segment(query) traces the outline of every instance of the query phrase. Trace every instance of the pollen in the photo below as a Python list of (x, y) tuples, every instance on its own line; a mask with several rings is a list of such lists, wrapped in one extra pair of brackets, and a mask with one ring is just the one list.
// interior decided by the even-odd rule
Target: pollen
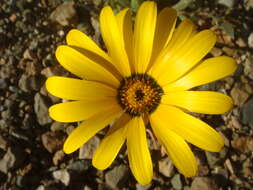
[(163, 90), (155, 80), (150, 76), (146, 74), (134, 74), (129, 77), (124, 78), (121, 82), (121, 83), (118, 89), (118, 99), (119, 103), (124, 110), (130, 115), (134, 117), (137, 116), (141, 116), (145, 114), (149, 114), (153, 112), (157, 107), (160, 104), (161, 98), (163, 94)]

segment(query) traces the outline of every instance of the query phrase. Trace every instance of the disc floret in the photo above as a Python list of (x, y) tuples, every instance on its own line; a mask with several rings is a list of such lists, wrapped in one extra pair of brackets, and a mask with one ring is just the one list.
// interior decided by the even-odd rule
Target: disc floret
[(153, 112), (157, 107), (160, 104), (161, 98), (163, 94), (163, 90), (157, 82), (150, 76), (146, 74), (134, 74), (129, 77), (127, 77), (122, 80), (120, 85), (118, 89), (118, 99), (119, 103), (126, 112), (130, 115), (135, 117), (136, 116), (140, 116), (144, 114), (149, 114)]

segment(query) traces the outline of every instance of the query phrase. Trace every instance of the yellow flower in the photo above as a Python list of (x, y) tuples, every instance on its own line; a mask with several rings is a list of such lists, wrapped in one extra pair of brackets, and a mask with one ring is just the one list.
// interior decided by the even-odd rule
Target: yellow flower
[(102, 170), (110, 166), (126, 140), (129, 164), (132, 172), (138, 182), (143, 185), (150, 183), (153, 173), (151, 157), (149, 151), (146, 137), (145, 124), (149, 121), (153, 131), (159, 141), (165, 148), (169, 157), (180, 172), (187, 177), (195, 176), (197, 169), (196, 160), (187, 142), (205, 150), (216, 152), (220, 151), (224, 144), (222, 137), (207, 124), (185, 112), (194, 112), (208, 114), (221, 114), (228, 111), (232, 106), (231, 98), (221, 93), (206, 91), (192, 91), (188, 89), (220, 79), (234, 72), (236, 68), (236, 62), (231, 58), (223, 56), (201, 60), (214, 46), (216, 39), (214, 32), (207, 30), (197, 32), (193, 23), (187, 19), (182, 21), (175, 30), (177, 13), (174, 9), (166, 8), (157, 14), (156, 2), (146, 1), (140, 7), (137, 13), (133, 32), (130, 9), (125, 9), (115, 15), (109, 6), (103, 8), (100, 15), (100, 24), (102, 36), (108, 51), (107, 53), (97, 46), (89, 37), (77, 30), (71, 30), (67, 36), (67, 45), (59, 46), (56, 51), (56, 57), (64, 68), (82, 79), (77, 79), (62, 77), (49, 77), (46, 83), (47, 90), (53, 95), (71, 101), (53, 105), (49, 110), (49, 114), (54, 120), (62, 122), (70, 122), (83, 121), (69, 136), (64, 145), (64, 152), (68, 154), (78, 149), (100, 130), (111, 124), (109, 130), (94, 154), (92, 162), (95, 167)]

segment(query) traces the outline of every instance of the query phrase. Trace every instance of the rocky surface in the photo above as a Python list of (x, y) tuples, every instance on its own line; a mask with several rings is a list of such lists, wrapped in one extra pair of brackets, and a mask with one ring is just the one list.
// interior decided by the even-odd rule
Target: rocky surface
[(103, 6), (109, 4), (117, 11), (122, 8), (131, 6), (135, 11), (138, 5), (137, 0), (110, 0), (106, 1), (98, 0), (10, 0), (0, 1), (0, 189), (7, 190), (74, 190), (104, 190), (117, 189), (128, 190), (132, 189), (143, 190), (228, 190), (248, 190), (253, 189), (253, 166), (252, 162), (253, 142), (253, 16), (253, 0), (238, 0), (196, 1), (192, 0), (168, 1), (158, 0), (159, 8), (167, 6), (173, 6), (180, 10), (179, 18), (190, 18), (201, 29), (211, 28), (217, 34), (217, 42), (215, 47), (208, 56), (216, 56), (227, 55), (235, 58), (238, 68), (234, 75), (210, 84), (202, 86), (201, 90), (219, 91), (232, 96), (235, 105), (232, 111), (222, 115), (200, 115), (202, 119), (219, 131), (225, 140), (225, 148), (219, 153), (206, 152), (192, 146), (199, 165), (197, 177), (187, 178), (179, 174), (177, 170), (166, 156), (164, 150), (159, 148), (159, 144), (152, 143), (155, 138), (148, 134), (154, 168), (154, 175), (152, 183), (146, 186), (138, 185), (130, 172), (126, 154), (123, 150), (110, 167), (104, 171), (99, 171), (92, 166), (91, 158), (96, 148), (103, 138), (103, 133), (93, 138), (77, 152), (66, 156), (62, 150), (63, 143), (67, 136), (77, 124), (66, 124), (53, 121), (48, 115), (48, 109), (50, 105), (61, 102), (61, 100), (49, 94), (44, 87), (46, 78), (54, 75), (63, 76), (71, 75), (63, 69), (55, 59), (55, 48), (61, 44), (66, 44), (65, 37), (70, 29), (76, 28), (84, 32), (93, 38), (95, 42), (104, 47), (101, 37), (98, 20), (100, 11)]

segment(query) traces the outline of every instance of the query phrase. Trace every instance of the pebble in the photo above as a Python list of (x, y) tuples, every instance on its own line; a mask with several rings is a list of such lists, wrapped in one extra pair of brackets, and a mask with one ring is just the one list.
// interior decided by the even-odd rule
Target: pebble
[(5, 138), (2, 137), (0, 133), (0, 149), (5, 150), (7, 150), (7, 140), (6, 142)]
[(183, 186), (183, 185), (180, 178), (180, 174), (177, 174), (174, 176), (173, 177), (171, 180), (172, 187), (177, 190), (181, 190)]
[(225, 6), (229, 8), (232, 8), (234, 5), (234, 0), (219, 0), (218, 3)]
[(34, 110), (36, 114), (37, 118), (38, 121), (40, 125), (44, 125), (48, 124), (52, 122), (51, 118), (49, 117), (48, 110), (48, 103), (45, 97), (44, 98), (41, 94), (37, 93), (36, 94), (34, 98)]
[(246, 137), (240, 137), (237, 139), (232, 141), (231, 143), (233, 148), (240, 152), (245, 153), (249, 153), (253, 152), (253, 137), (248, 136)]
[(58, 180), (62, 182), (65, 186), (68, 186), (70, 182), (70, 176), (69, 172), (65, 169), (61, 169), (61, 170), (54, 171), (53, 173), (53, 177)]
[(237, 83), (233, 88), (231, 91), (231, 95), (234, 101), (234, 103), (235, 105), (242, 106), (246, 101), (249, 97), (249, 95), (246, 90), (241, 87), (244, 85), (240, 85)]
[(253, 109), (253, 98), (252, 98), (244, 104), (241, 110), (242, 122), (245, 124), (247, 124), (251, 126), (252, 128), (253, 126), (253, 115), (252, 117)]
[(68, 26), (75, 25), (77, 23), (78, 19), (77, 13), (75, 8), (74, 5), (74, 1), (67, 1), (69, 2), (65, 2), (57, 7), (51, 14), (49, 18), (52, 22), (55, 22), (63, 26)]
[(8, 149), (4, 156), (0, 161), (0, 171), (6, 174), (7, 174), (8, 171), (14, 167), (16, 161), (16, 157), (15, 156), (10, 148), (8, 148)]
[(52, 153), (57, 151), (61, 149), (62, 149), (65, 138), (66, 137), (62, 134), (64, 133), (58, 132), (54, 132), (51, 131), (47, 132), (43, 134), (42, 134), (41, 138), (43, 146), (48, 150), (48, 152)]
[(54, 165), (59, 165), (59, 164), (63, 159), (65, 154), (64, 153), (62, 150), (58, 150), (57, 153), (56, 151), (53, 157), (53, 161)]
[(70, 170), (72, 170), (76, 172), (80, 173), (84, 171), (89, 169), (91, 166), (91, 160), (78, 160), (74, 162), (70, 164), (69, 164), (67, 168)]
[(152, 185), (151, 184), (147, 185), (144, 186), (137, 183), (136, 186), (136, 190), (146, 190), (150, 189)]
[(248, 43), (249, 47), (253, 48), (253, 32), (249, 35), (248, 39)]
[(100, 139), (96, 136), (93, 137), (79, 149), (79, 159), (92, 159), (92, 157), (94, 153), (100, 142)]
[(7, 83), (6, 83), (5, 79), (0, 78), (0, 89), (5, 89), (7, 87)]
[(190, 190), (219, 190), (219, 188), (218, 188), (216, 183), (215, 182), (215, 181), (210, 178), (204, 177), (195, 177), (191, 185), (191, 186)]
[(105, 178), (106, 183), (110, 188), (115, 189), (120, 189), (122, 188), (124, 183), (127, 179), (127, 177), (129, 173), (129, 168), (124, 165), (120, 165), (115, 167), (111, 170), (107, 172), (106, 171)]
[(171, 177), (173, 175), (174, 171), (174, 167), (171, 161), (171, 159), (170, 161), (167, 157), (163, 159), (158, 162), (159, 170), (160, 173), (167, 177)]

